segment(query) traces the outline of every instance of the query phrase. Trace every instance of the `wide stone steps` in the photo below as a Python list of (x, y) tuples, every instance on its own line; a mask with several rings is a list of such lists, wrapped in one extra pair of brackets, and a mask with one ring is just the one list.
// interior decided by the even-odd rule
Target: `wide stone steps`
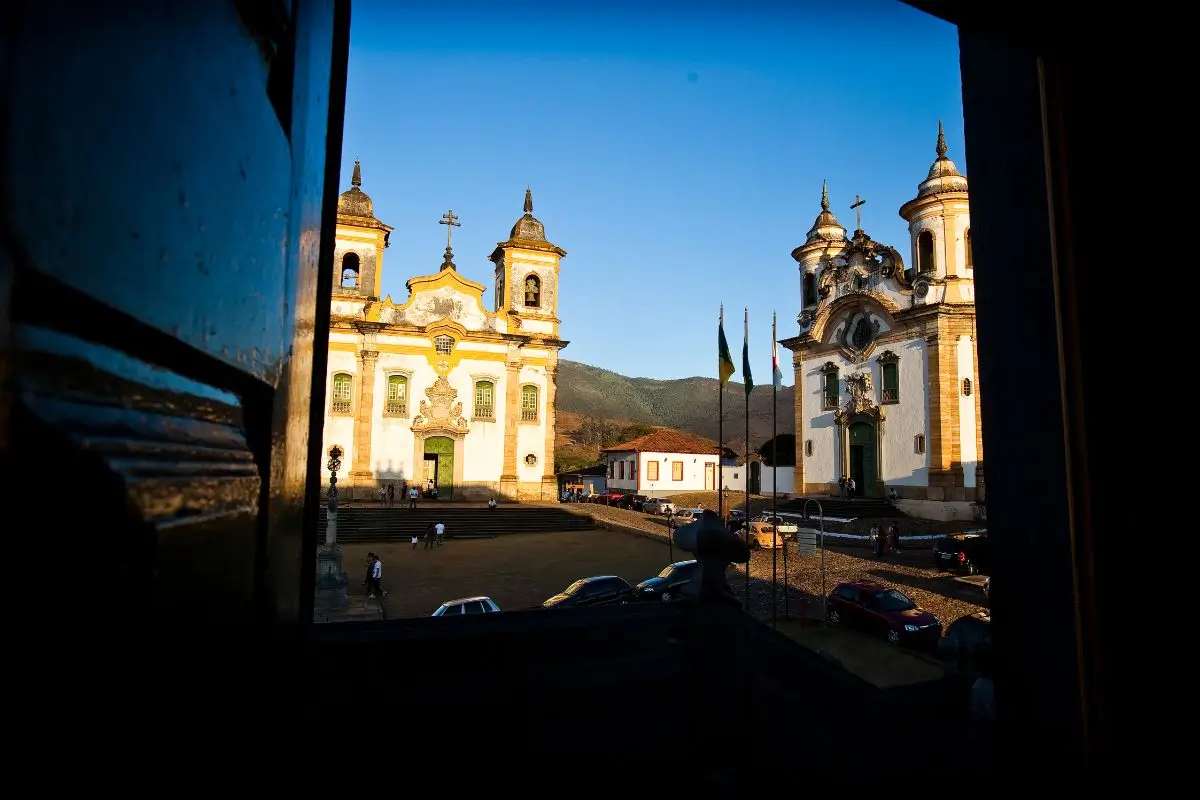
[[(501, 506), (495, 509), (477, 508), (440, 508), (425, 506), (414, 510), (400, 507), (384, 508), (343, 508), (338, 511), (337, 541), (344, 544), (397, 542), (410, 539), (414, 535), (422, 537), (430, 525), (440, 521), (445, 525), (447, 538), (486, 537), (517, 533), (561, 532), (590, 530), (596, 527), (591, 517), (578, 515), (552, 507)], [(321, 510), (318, 523), (319, 541), (324, 541), (327, 514)]]
[[(902, 518), (906, 516), (889, 502), (883, 499), (861, 498), (850, 500), (827, 497), (813, 497), (820, 503), (821, 509), (826, 517), (834, 517), (847, 519), (868, 518)], [(789, 513), (803, 513), (806, 498), (798, 498), (779, 505), (779, 510)], [(815, 519), (818, 513), (816, 504), (808, 504), (808, 514)]]

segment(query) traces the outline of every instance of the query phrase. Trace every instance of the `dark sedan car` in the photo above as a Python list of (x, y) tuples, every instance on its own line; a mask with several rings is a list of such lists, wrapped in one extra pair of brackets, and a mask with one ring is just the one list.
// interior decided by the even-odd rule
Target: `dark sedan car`
[(990, 612), (980, 611), (959, 618), (949, 625), (939, 643), (939, 654), (943, 660), (955, 665), (958, 675), (969, 678), (978, 677), (983, 674), (990, 659), (992, 642)]
[(617, 576), (605, 575), (577, 580), (561, 592), (544, 601), (542, 608), (558, 608), (603, 605), (618, 603), (628, 598), (631, 588), (627, 581)]
[(972, 575), (990, 572), (988, 556), (988, 540), (986, 534), (956, 534), (936, 539), (933, 550), (933, 558), (935, 567), (940, 570), (961, 571)]
[(827, 621), (833, 625), (843, 624), (873, 634), (882, 634), (890, 644), (903, 644), (920, 649), (931, 649), (937, 646), (942, 630), (942, 625), (935, 615), (919, 608), (913, 600), (898, 589), (872, 581), (863, 580), (839, 583), (827, 598)]
[(697, 560), (688, 560), (671, 564), (662, 570), (657, 576), (643, 581), (632, 588), (630, 599), (636, 601), (654, 601), (669, 602), (680, 597), (686, 585), (699, 577), (700, 569)]

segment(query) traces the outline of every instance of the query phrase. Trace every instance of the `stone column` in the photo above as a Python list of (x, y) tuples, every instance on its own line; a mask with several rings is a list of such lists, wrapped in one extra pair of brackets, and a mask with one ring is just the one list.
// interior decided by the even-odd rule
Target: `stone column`
[(794, 492), (798, 495), (802, 496), (806, 495), (805, 481), (806, 481), (804, 445), (805, 427), (804, 407), (803, 403), (804, 395), (803, 363), (800, 353), (793, 353), (794, 382), (794, 417), (795, 445)]
[(518, 488), (517, 457), (518, 434), (520, 421), (520, 371), (521, 363), (519, 359), (510, 357), (506, 362), (506, 389), (504, 419), (504, 451), (500, 490), (502, 495), (511, 500), (516, 500)]
[(555, 474), (555, 466), (556, 410), (557, 364), (547, 367), (544, 407), (545, 441), (543, 461), (542, 496), (542, 501), (552, 501), (557, 499), (557, 480)]
[(360, 395), (354, 427), (354, 441), (352, 466), (349, 474), (354, 490), (354, 496), (361, 499), (371, 499), (375, 490), (373, 471), (371, 467), (373, 406), (375, 379), (378, 351), (363, 349), (359, 354), (359, 381)]
[(939, 316), (933, 323), (926, 336), (929, 377), (929, 434), (927, 439), (929, 458), (929, 478), (928, 499), (935, 501), (961, 500), (963, 482), (959, 436), (961, 427), (959, 409), (960, 382), (958, 376), (956, 331), (950, 318)]

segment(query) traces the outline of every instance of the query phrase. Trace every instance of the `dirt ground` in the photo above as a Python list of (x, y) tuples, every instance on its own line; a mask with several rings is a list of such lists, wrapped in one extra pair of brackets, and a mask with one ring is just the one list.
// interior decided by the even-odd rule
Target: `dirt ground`
[(492, 539), (450, 540), (434, 550), (425, 550), (421, 544), (415, 552), (409, 544), (344, 545), (343, 554), (352, 597), (363, 597), (366, 553), (374, 550), (383, 562), (383, 587), (389, 592), (382, 604), (387, 618), (427, 616), (448, 600), (475, 595), (488, 595), (505, 611), (536, 606), (577, 579), (602, 574), (617, 574), (633, 584), (657, 574), (670, 562), (667, 543), (618, 532), (596, 531), (502, 535)]

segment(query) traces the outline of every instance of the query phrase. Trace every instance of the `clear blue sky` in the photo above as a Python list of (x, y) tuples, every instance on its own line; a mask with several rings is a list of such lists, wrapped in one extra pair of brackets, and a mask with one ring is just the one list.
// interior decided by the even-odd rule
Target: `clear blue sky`
[[(896, 209), (912, 197), (933, 160), (938, 119), (943, 119), (952, 159), (966, 172), (956, 29), (895, 0), (796, 1), (787, 8), (755, 3), (603, 4), (568, 11), (543, 2), (442, 4), (355, 0), (342, 172), (346, 188), (356, 154), (378, 217), (394, 227), (382, 285), (397, 303), (407, 299), (406, 279), (438, 270), (447, 232), (437, 221), (449, 207), (462, 218), (453, 243), (460, 273), (491, 288), (489, 254), (521, 214), (527, 184), (550, 240), (570, 252), (562, 265), (559, 314), (568, 358), (638, 377), (716, 376), (716, 326), (720, 302), (726, 305), (726, 333), (740, 370), (743, 308), (749, 306), (755, 383), (769, 382), (771, 311), (778, 311), (780, 339), (797, 333), (799, 270), (790, 257), (819, 212), (821, 181), (827, 177), (834, 214), (852, 232), (856, 192), (866, 198), (862, 226), (873, 237), (910, 254), (906, 226)], [(786, 383), (790, 383), (789, 352), (780, 350)]]

